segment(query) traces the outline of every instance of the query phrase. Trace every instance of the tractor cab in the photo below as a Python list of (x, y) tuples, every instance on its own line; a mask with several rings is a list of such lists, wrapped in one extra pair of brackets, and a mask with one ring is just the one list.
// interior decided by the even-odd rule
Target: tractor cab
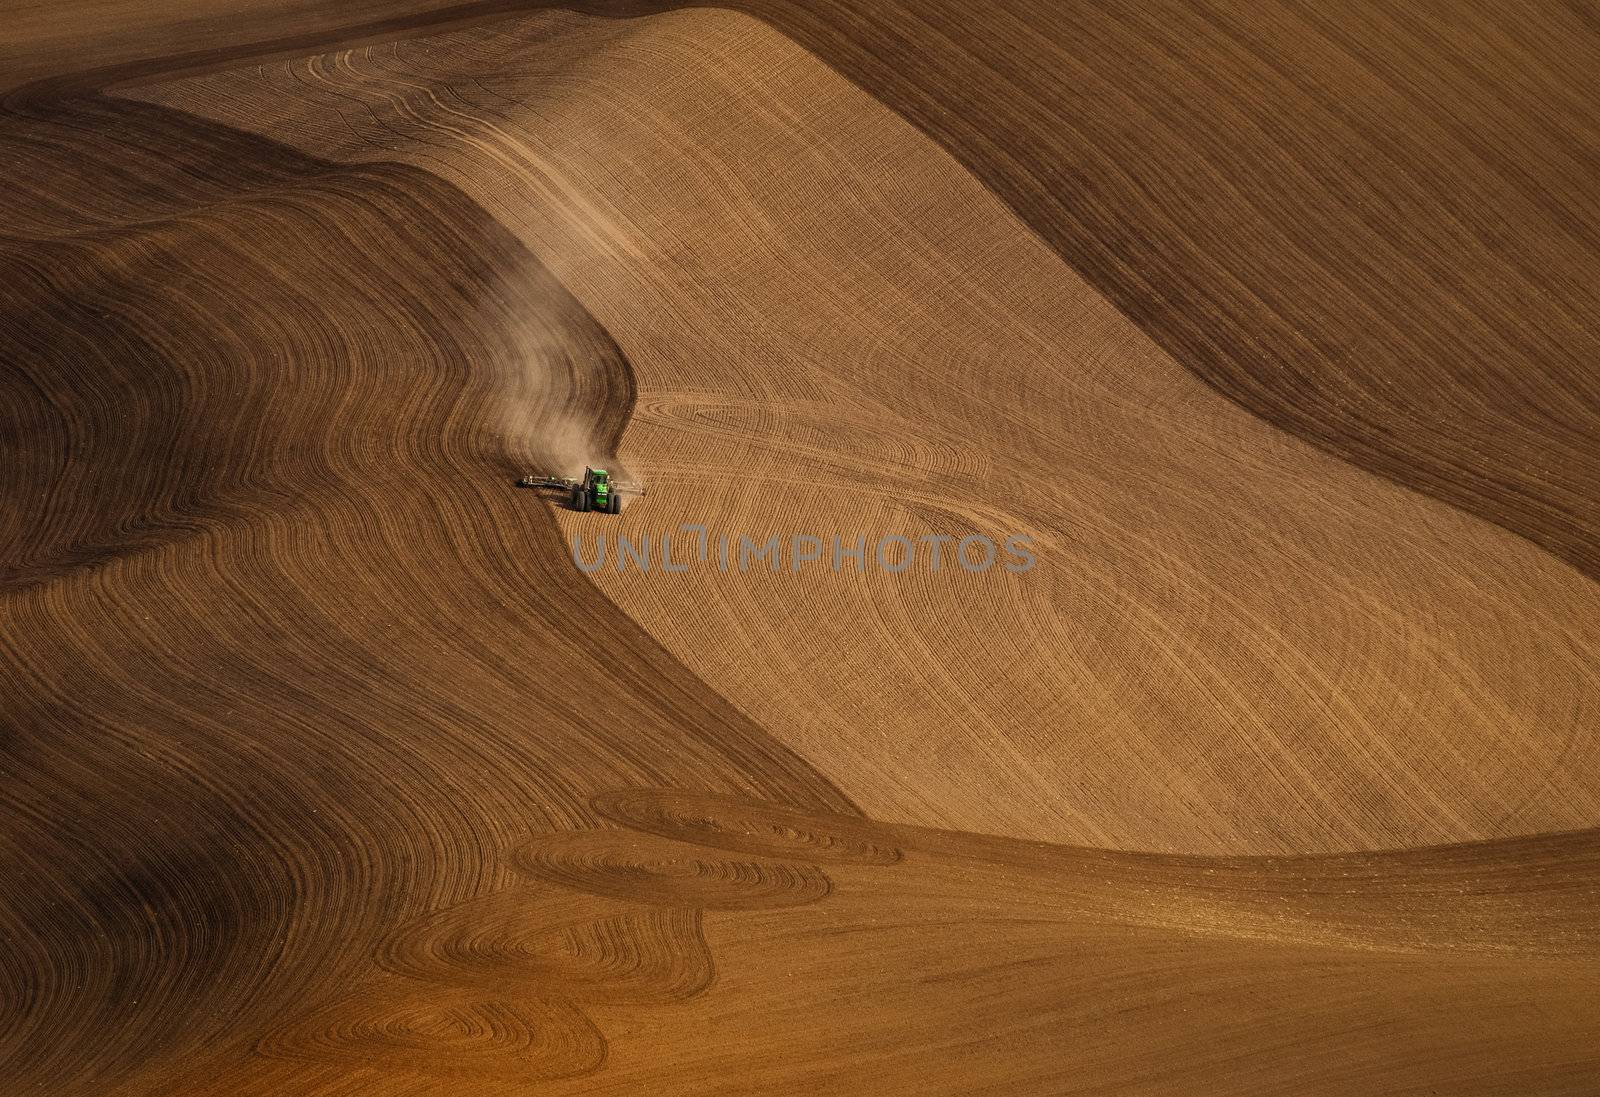
[(606, 469), (586, 468), (581, 480), (573, 482), (571, 505), (575, 511), (598, 511), (603, 513), (616, 514), (620, 512), (620, 494)]

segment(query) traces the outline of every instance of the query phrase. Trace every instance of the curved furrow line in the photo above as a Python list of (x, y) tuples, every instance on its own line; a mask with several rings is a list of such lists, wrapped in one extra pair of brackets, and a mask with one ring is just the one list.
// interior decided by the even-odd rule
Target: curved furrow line
[(403, 983), (380, 995), (364, 989), (355, 1003), (342, 1000), (262, 1039), (258, 1051), (268, 1059), (307, 1060), (315, 1064), (455, 1081), (489, 1083), (508, 1078), (544, 1081), (592, 1073), (604, 1062), (605, 1042), (581, 1012), (567, 1003), (536, 999), (502, 1000), (469, 995), (418, 994)]
[(822, 863), (893, 864), (902, 859), (902, 851), (886, 839), (886, 830), (878, 824), (839, 817), (824, 821), (810, 815), (769, 806), (741, 803), (693, 793), (665, 790), (633, 790), (602, 794), (594, 799), (596, 812), (629, 828), (715, 848)]
[(532, 839), (513, 850), (510, 858), (517, 869), (534, 877), (602, 896), (689, 907), (740, 910), (790, 907), (823, 899), (831, 889), (827, 876), (808, 864), (715, 858), (693, 844), (616, 830), (560, 831)]
[(1008, 916), (1068, 921), (1108, 917), (1186, 934), (1311, 943), (1357, 949), (1458, 952), (1486, 956), (1551, 956), (1600, 963), (1600, 872), (1600, 829), (1391, 851), (1276, 857), (1177, 856), (1061, 846), (891, 824), (712, 795), (640, 788), (600, 794), (595, 800), (596, 811), (620, 824), (688, 844), (851, 867), (849, 881), (878, 881), (890, 893), (896, 876), (924, 871), (930, 859), (972, 871), (974, 889), (1009, 876), (1031, 897)]
[(378, 948), (377, 964), (396, 973), (446, 986), (468, 986), (501, 993), (559, 993), (584, 1002), (670, 1003), (704, 991), (713, 980), (712, 961), (700, 931), (699, 914), (690, 908), (654, 908), (632, 899), (610, 900), (590, 894), (552, 893), (546, 889), (522, 888), (492, 893), (424, 916), (401, 927)]

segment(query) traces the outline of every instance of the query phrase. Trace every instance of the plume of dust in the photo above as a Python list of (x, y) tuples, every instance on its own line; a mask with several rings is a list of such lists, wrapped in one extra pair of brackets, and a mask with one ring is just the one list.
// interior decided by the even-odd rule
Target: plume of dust
[[(606, 353), (591, 340), (578, 338), (561, 323), (562, 303), (548, 302), (552, 307), (525, 309), (514, 323), (513, 355), (497, 361), (493, 397), (496, 407), (496, 426), (505, 457), (517, 468), (517, 473), (579, 478), (586, 467), (607, 468), (616, 479), (643, 482), (624, 467), (599, 436), (599, 420), (583, 409), (594, 402), (583, 397), (600, 385), (600, 366), (588, 354)], [(622, 503), (625, 508), (633, 497), (624, 493)]]

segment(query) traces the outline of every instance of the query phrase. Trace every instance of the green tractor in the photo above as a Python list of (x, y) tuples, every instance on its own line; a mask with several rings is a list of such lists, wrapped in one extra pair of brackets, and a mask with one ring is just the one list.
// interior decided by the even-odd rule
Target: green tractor
[(613, 480), (607, 470), (586, 467), (582, 478), (570, 478), (539, 476), (525, 476), (518, 481), (518, 485), (524, 487), (557, 489), (567, 493), (571, 509), (582, 512), (595, 511), (610, 514), (620, 514), (622, 493), (644, 495), (644, 487), (632, 483)]

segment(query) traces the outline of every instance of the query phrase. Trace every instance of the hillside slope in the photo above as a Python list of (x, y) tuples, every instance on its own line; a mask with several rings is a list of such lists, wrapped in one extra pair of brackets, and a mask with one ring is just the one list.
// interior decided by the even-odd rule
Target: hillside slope
[[(552, 13), (125, 92), (259, 131), (337, 162), (411, 164), (448, 178), (541, 256), (621, 345), (639, 378), (639, 405), (624, 455), (651, 475), (655, 495), (620, 524), (564, 516), (568, 538), (654, 537), (696, 524), (732, 541), (730, 563), (672, 576), (621, 570), (617, 546), (595, 582), (676, 655), (881, 818), (1119, 848), (1249, 853), (1388, 847), (1582, 826), (1595, 821), (1597, 588), (1518, 538), (1337, 462), (1230, 407), (1149, 342), (936, 146), (761, 23), (725, 12), (691, 11), (622, 21)], [(885, 536), (1031, 536), (1039, 564), (1028, 573), (962, 571), (953, 542), (937, 575), (927, 546), (904, 573), (832, 558), (834, 550)], [(820, 536), (826, 560), (804, 571), (738, 568), (738, 542)], [(680, 532), (678, 556), (696, 551), (697, 534)]]

